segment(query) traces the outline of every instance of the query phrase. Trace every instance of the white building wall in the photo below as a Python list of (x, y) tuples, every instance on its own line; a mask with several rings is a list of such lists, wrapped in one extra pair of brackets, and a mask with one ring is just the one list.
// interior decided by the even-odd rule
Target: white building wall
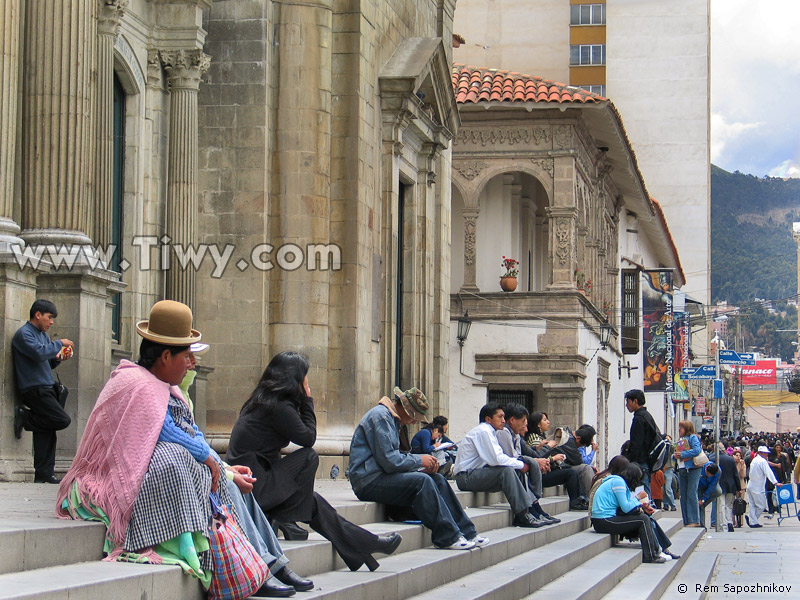
[[(708, 306), (710, 296), (710, 188), (709, 121), (710, 101), (709, 6), (707, 0), (675, 0), (668, 2), (653, 0), (608, 0), (607, 5), (607, 93), (621, 113), (649, 192), (661, 204), (678, 250), (687, 281), (681, 290)], [(705, 334), (695, 335), (692, 341), (698, 364), (706, 364), (707, 342)]]

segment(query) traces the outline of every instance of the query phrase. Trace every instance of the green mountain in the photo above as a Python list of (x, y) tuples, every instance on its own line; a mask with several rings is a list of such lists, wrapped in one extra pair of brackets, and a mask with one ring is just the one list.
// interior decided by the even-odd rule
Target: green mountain
[(711, 174), (711, 302), (726, 300), (733, 304), (741, 305), (753, 302), (755, 298), (774, 300), (782, 303), (797, 296), (797, 246), (792, 236), (792, 223), (800, 220), (800, 179), (760, 178), (738, 172), (731, 173), (712, 165)]

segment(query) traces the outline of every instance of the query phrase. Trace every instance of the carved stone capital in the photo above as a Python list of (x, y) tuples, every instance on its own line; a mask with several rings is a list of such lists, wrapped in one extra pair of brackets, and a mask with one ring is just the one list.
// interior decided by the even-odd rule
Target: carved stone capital
[(114, 37), (118, 34), (122, 17), (129, 3), (129, 0), (98, 0), (97, 25), (97, 31), (99, 35), (109, 35)]
[(554, 160), (551, 158), (542, 157), (540, 158), (531, 158), (531, 162), (536, 166), (546, 173), (552, 178), (554, 173)]
[(162, 65), (160, 53), (157, 49), (149, 48), (147, 52), (147, 85), (151, 87), (157, 87), (161, 85), (162, 69)]
[(474, 161), (467, 161), (461, 162), (461, 161), (454, 163), (454, 169), (465, 179), (471, 181), (480, 174), (483, 170), (487, 168), (488, 164), (482, 161), (472, 160)]
[(167, 74), (170, 89), (186, 89), (197, 90), (202, 76), (210, 66), (210, 57), (201, 50), (197, 49), (181, 50), (161, 50), (160, 55), (163, 67)]

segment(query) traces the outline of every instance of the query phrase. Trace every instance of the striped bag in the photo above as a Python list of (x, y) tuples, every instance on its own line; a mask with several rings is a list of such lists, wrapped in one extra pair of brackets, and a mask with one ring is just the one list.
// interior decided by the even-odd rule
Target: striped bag
[(213, 557), (213, 572), (208, 597), (213, 600), (240, 600), (249, 597), (260, 588), (269, 575), (269, 568), (255, 550), (237, 524), (228, 506), (221, 505), (216, 494), (212, 493), (211, 499), (213, 518), (209, 534), (210, 549)]

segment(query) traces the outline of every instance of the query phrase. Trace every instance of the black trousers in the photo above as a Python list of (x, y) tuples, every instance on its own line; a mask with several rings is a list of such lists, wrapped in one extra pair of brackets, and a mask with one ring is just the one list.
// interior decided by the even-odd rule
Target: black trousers
[(660, 554), (659, 544), (649, 516), (641, 514), (628, 514), (606, 518), (592, 518), (591, 522), (596, 532), (623, 535), (634, 533), (638, 536), (642, 546), (643, 562), (648, 563), (653, 562)]
[(55, 456), (57, 439), (56, 431), (62, 430), (70, 425), (71, 419), (58, 399), (52, 386), (37, 386), (21, 391), (21, 400), (30, 410), (23, 412), (23, 429), (33, 432), (33, 446), (35, 479), (47, 479), (54, 475)]
[(579, 499), (582, 494), (582, 490), (578, 473), (575, 469), (567, 468), (562, 469), (554, 469), (547, 473), (542, 473), (542, 487), (553, 487), (557, 485), (565, 485), (571, 503)]
[[(316, 531), (331, 542), (334, 548), (351, 570), (358, 570), (365, 562), (372, 561), (371, 554), (377, 550), (378, 536), (346, 520), (322, 497), (313, 491), (315, 475), (319, 462), (318, 454), (311, 448), (302, 448), (287, 455), (271, 466), (269, 477), (265, 477), (260, 481), (259, 474), (254, 468), (254, 475), (257, 479), (253, 492), (262, 509), (270, 519), (281, 521), (299, 521), (307, 523)], [(264, 484), (270, 479), (274, 482), (284, 482), (284, 489), (292, 489), (291, 493), (278, 504), (274, 504), (273, 487)]]

